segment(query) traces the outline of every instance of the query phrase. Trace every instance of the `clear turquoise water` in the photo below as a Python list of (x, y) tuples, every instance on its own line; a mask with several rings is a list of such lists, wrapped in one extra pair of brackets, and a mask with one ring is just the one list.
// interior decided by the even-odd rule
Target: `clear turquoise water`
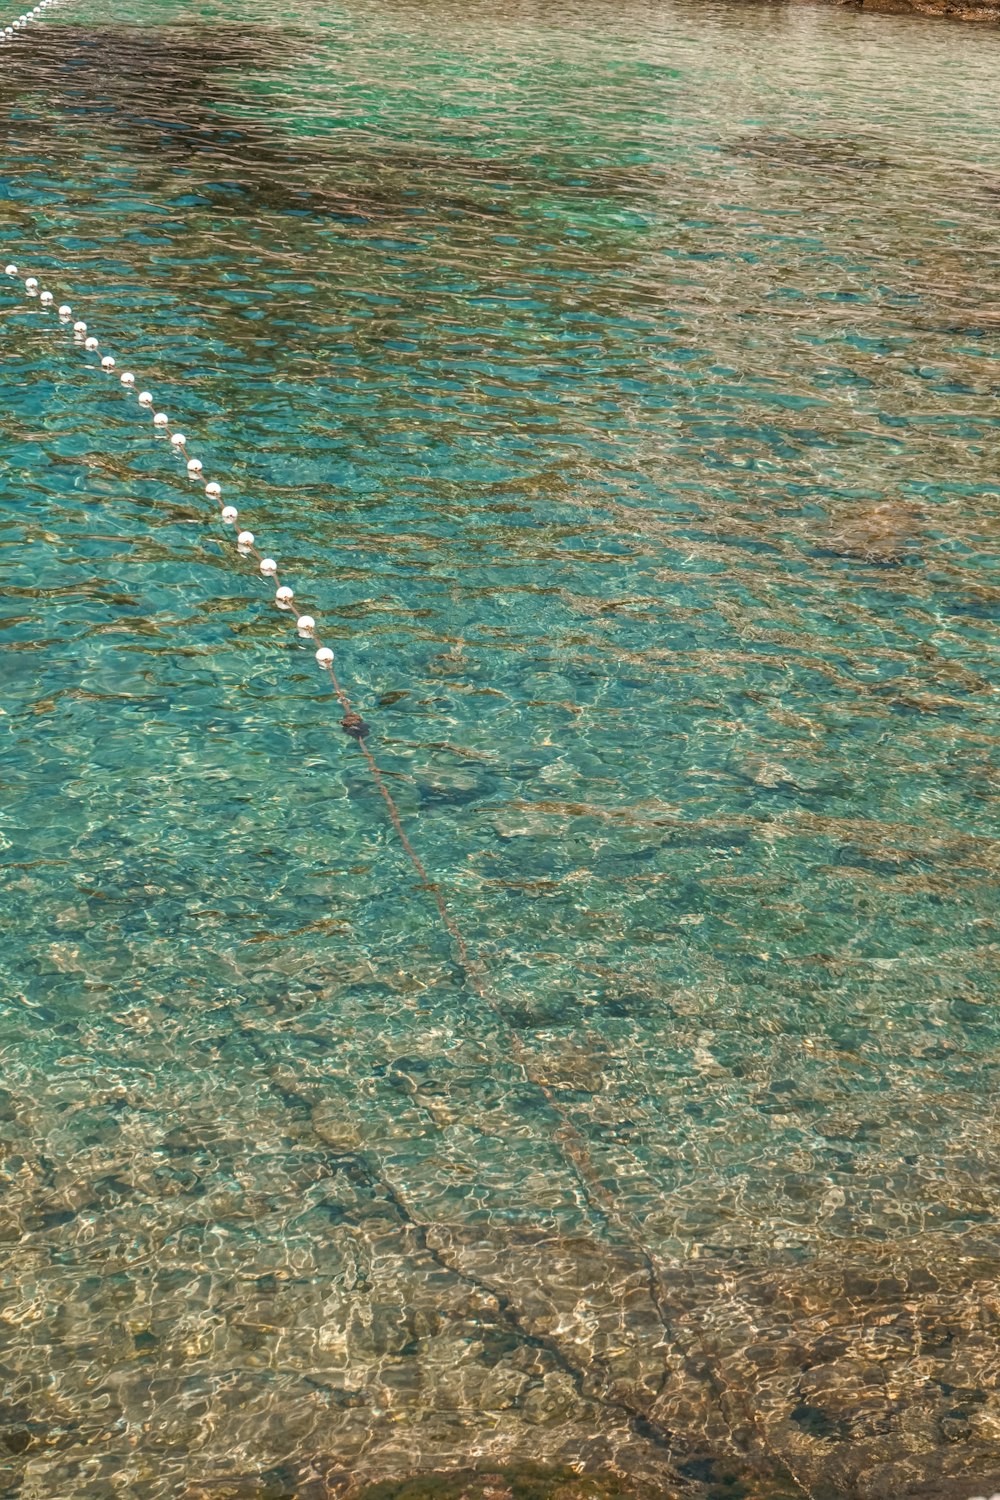
[(572, 1471), (663, 1496), (966, 1496), (1000, 1487), (997, 894), (1000, 314), (995, 285), (1000, 179), (997, 31), (781, 6), (662, 4), (266, 6), (68, 3), (0, 54), (0, 253), (54, 286), (158, 396), (325, 628), (409, 832), (490, 980), (487, 1001), (474, 992), (310, 655), (135, 408), (14, 285), (0, 285), (3, 582), (2, 859), (0, 1478), (12, 1497), (315, 1497), (435, 1471), (477, 1469), (490, 1496), (531, 1494), (525, 1463), (562, 1473), (540, 1487), (575, 1500)]

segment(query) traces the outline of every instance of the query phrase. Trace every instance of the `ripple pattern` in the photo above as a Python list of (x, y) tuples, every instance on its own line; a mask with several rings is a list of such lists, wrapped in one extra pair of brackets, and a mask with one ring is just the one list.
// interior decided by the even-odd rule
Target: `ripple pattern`
[(493, 1008), (471, 986), (312, 658), (213, 524), (212, 512), (112, 380), (68, 358), (52, 316), (0, 286), (2, 633), (0, 1100), (0, 1491), (23, 1500), (291, 1500), (364, 1492), (373, 1500), (616, 1500), (620, 1498), (954, 1500), (1000, 1488), (997, 894), (1000, 314), (994, 291), (1000, 176), (996, 32), (792, 5), (584, 0), (490, 6), (357, 0), (339, 6), (74, 0), (0, 50), (2, 259), (40, 267), (153, 389), (319, 620), (420, 856), (490, 979)]

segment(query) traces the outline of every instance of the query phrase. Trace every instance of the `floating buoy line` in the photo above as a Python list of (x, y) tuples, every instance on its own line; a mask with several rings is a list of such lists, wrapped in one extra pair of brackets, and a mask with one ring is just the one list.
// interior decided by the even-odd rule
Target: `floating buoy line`
[[(168, 413), (157, 409), (152, 392), (137, 388), (137, 377), (132, 371), (123, 371), (116, 377), (126, 394), (135, 394), (138, 406), (151, 413), (154, 428), (169, 438), (171, 449), (183, 458), (191, 481), (201, 482), (204, 466), (202, 460), (188, 453), (186, 434), (172, 427)], [(300, 637), (313, 643), (317, 665), (329, 675), (334, 690), (344, 709), (343, 728), (362, 742), (369, 728), (352, 707), (335, 673), (333, 650), (321, 642), (315, 620), (310, 614), (297, 615), (295, 624)], [(254, 532), (242, 528), (236, 535), (237, 550), (242, 557), (256, 559), (261, 576), (275, 585), (275, 603), (279, 609), (290, 613), (295, 596), (293, 588), (280, 582), (278, 562), (260, 552)], [(69, 303), (61, 303), (56, 310), (60, 325), (72, 328), (75, 345), (99, 360), (100, 368), (110, 376), (116, 372), (118, 361), (111, 353), (100, 353), (101, 342), (84, 320), (73, 320), (73, 309)], [(211, 479), (203, 486), (206, 497), (215, 503), (224, 526), (235, 528), (240, 513), (233, 504), (223, 503), (221, 483)], [(27, 276), (23, 284), (27, 298), (35, 298), (47, 312), (55, 307), (55, 293), (41, 286), (36, 276)], [(4, 269), (6, 277), (16, 280), (20, 274), (17, 265), (9, 262)]]
[[(315, 617), (304, 613), (296, 616), (295, 627), (300, 638), (312, 643), (318, 668), (327, 676), (343, 711), (341, 728), (358, 742), (402, 845), (422, 884), (433, 894), (441, 919), (455, 944), (463, 968), (479, 994), (490, 1003), (464, 937), (406, 833), (397, 805), (366, 740), (371, 729), (354, 707), (336, 673), (334, 650), (323, 643)], [(204, 483), (204, 493), (215, 505), (222, 523), (235, 532), (235, 547), (241, 558), (256, 560), (260, 577), (274, 585), (274, 602), (279, 610), (291, 614), (296, 594), (290, 585), (281, 582), (278, 561), (260, 551), (255, 534), (247, 529), (234, 530), (240, 514), (236, 506), (224, 501), (221, 482), (212, 479)], [(37, 300), (43, 310), (55, 311), (61, 326), (72, 329), (75, 346), (94, 359), (109, 377), (116, 374), (118, 361), (113, 354), (101, 352), (101, 342), (85, 320), (73, 318), (73, 306), (63, 301), (55, 308), (56, 296), (32, 275), (22, 281), (26, 297)], [(187, 435), (172, 426), (168, 412), (158, 409), (152, 391), (140, 388), (135, 373), (127, 369), (116, 375), (125, 395), (134, 395), (139, 408), (150, 413), (154, 429), (169, 438), (171, 450), (183, 459), (189, 479), (200, 484), (204, 478), (204, 461), (189, 453)], [(19, 267), (10, 261), (3, 269), (9, 281), (18, 282)]]
[(20, 31), (41, 18), (50, 7), (59, 3), (59, 0), (40, 0), (37, 5), (0, 29), (0, 44), (4, 44), (14, 38)]

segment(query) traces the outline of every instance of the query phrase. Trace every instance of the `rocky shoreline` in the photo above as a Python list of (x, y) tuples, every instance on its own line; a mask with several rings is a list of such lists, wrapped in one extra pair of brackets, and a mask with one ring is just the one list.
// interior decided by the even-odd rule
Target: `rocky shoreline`
[(845, 8), (874, 13), (906, 15), (924, 15), (962, 21), (973, 21), (1000, 24), (1000, 4), (995, 0), (838, 0)]

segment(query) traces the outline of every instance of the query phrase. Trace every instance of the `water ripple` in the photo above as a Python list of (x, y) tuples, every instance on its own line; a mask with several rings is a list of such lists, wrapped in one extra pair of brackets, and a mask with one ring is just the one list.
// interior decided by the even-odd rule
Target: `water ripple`
[[(5, 1289), (0, 1475), (23, 1499), (318, 1496), (356, 1490), (415, 1498), (422, 1473), (444, 1498), (916, 1494), (947, 1500), (1000, 1488), (996, 1364), (999, 1182), (996, 1167), (998, 418), (1000, 311), (993, 293), (999, 176), (995, 33), (796, 6), (558, 4), (300, 6), (286, 18), (250, 0), (196, 8), (75, 2), (0, 50), (5, 255), (41, 271), (149, 383), (323, 625), (421, 856), (491, 975), (503, 1020), (469, 990), (351, 741), (338, 733), (313, 662), (120, 389), (71, 356), (51, 317), (0, 286), (7, 396), (0, 418), (4, 587), (2, 1020)], [(621, 1217), (601, 1218), (570, 1166), (568, 1121)], [(657, 1256), (655, 1276), (622, 1226), (638, 1222)]]

